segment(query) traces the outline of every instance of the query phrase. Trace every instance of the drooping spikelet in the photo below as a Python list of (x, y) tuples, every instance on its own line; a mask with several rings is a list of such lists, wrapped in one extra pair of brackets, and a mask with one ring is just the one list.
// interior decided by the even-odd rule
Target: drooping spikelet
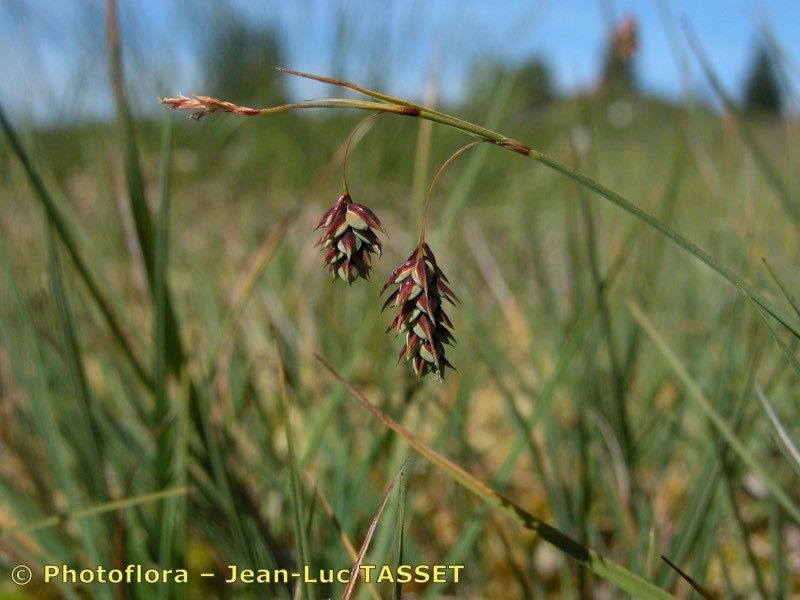
[(365, 206), (353, 202), (347, 193), (339, 197), (335, 205), (323, 214), (316, 229), (325, 227), (325, 232), (317, 242), (316, 246), (322, 246), (323, 260), (327, 271), (333, 275), (333, 279), (340, 278), (351, 284), (358, 276), (368, 279), (371, 266), (371, 254), (381, 255), (382, 247), (374, 230), (377, 229), (385, 233), (380, 221), (373, 211)]
[(446, 358), (444, 345), (455, 341), (451, 333), (452, 324), (445, 312), (442, 303), (444, 298), (454, 305), (457, 298), (447, 284), (447, 278), (438, 266), (429, 245), (423, 241), (405, 262), (392, 271), (382, 291), (394, 284), (399, 285), (387, 299), (383, 308), (390, 306), (398, 308), (399, 312), (386, 331), (396, 330), (398, 334), (405, 333), (405, 342), (397, 360), (404, 358), (411, 363), (414, 371), (419, 378), (432, 371), (439, 380), (444, 379), (445, 367), (453, 368)]

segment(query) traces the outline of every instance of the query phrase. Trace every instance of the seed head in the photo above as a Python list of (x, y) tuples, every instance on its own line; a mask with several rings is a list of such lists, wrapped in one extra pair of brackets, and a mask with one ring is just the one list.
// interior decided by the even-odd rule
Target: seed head
[(444, 380), (445, 367), (454, 368), (446, 358), (444, 344), (452, 345), (454, 339), (450, 330), (452, 323), (443, 309), (443, 299), (455, 304), (458, 299), (449, 287), (447, 278), (438, 266), (431, 250), (427, 243), (422, 242), (409, 258), (393, 271), (383, 288), (382, 293), (391, 285), (399, 286), (388, 296), (383, 308), (390, 306), (398, 308), (398, 313), (386, 331), (396, 330), (398, 334), (405, 333), (405, 341), (397, 361), (405, 357), (406, 362), (411, 361), (414, 372), (420, 377), (433, 372), (438, 380)]
[(333, 275), (333, 279), (341, 278), (350, 284), (360, 276), (368, 280), (371, 267), (371, 254), (381, 255), (382, 247), (374, 230), (377, 229), (385, 233), (380, 221), (373, 211), (367, 207), (353, 202), (347, 193), (338, 198), (336, 204), (322, 215), (316, 229), (325, 228), (325, 232), (315, 245), (321, 246), (326, 270)]

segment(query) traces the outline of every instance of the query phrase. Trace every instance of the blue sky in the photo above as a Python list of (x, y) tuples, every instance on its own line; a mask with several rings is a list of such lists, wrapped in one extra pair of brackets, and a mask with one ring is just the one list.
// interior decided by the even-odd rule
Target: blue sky
[[(789, 68), (796, 81), (800, 66), (800, 0), (295, 0), (291, 2), (264, 0), (229, 0), (235, 11), (251, 20), (273, 25), (284, 44), (287, 66), (363, 80), (377, 76), (390, 91), (420, 99), (432, 64), (437, 65), (438, 84), (445, 99), (457, 100), (474, 84), (475, 65), (488, 59), (516, 66), (535, 55), (542, 55), (553, 68), (558, 87), (566, 92), (594, 84), (609, 20), (632, 14), (638, 21), (641, 43), (637, 66), (638, 77), (647, 90), (668, 97), (679, 97), (684, 87), (679, 60), (688, 60), (688, 82), (703, 92), (703, 80), (685, 42), (682, 22), (690, 23), (728, 90), (739, 91), (762, 23), (769, 25), (789, 58)], [(0, 10), (0, 102), (17, 114), (38, 118), (100, 115), (110, 110), (102, 24), (102, 3), (98, 0), (2, 0)], [(220, 3), (210, 0), (119, 0), (129, 79), (145, 107), (156, 94), (203, 92), (199, 44)], [(311, 97), (330, 93), (310, 83), (293, 81), (291, 89), (296, 97)], [(668, 33), (670, 27), (676, 32), (672, 45)]]

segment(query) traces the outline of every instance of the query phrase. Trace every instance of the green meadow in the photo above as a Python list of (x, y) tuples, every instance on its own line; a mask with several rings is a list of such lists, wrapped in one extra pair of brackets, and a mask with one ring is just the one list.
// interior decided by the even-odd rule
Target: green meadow
[[(381, 311), (383, 281), (415, 248), (426, 191), (437, 168), (473, 136), (435, 119), (386, 114), (361, 128), (348, 153), (348, 183), (353, 199), (376, 212), (388, 232), (369, 281), (333, 281), (324, 271), (314, 226), (342, 192), (342, 164), (347, 137), (367, 112), (350, 109), (303, 110), (249, 117), (218, 113), (195, 121), (157, 106), (142, 112), (136, 84), (116, 65), (115, 114), (109, 121), (39, 125), (1, 113), (0, 172), (0, 596), (11, 598), (339, 597), (345, 583), (225, 583), (231, 564), (239, 569), (338, 571), (356, 565), (463, 565), (458, 581), (358, 580), (352, 597), (587, 598), (628, 597), (789, 597), (800, 592), (800, 457), (797, 453), (800, 313), (797, 302), (800, 201), (797, 156), (800, 133), (796, 119), (743, 114), (724, 89), (715, 89), (718, 109), (688, 96), (682, 103), (594, 92), (532, 104), (517, 70), (487, 76), (466, 102), (435, 108), (531, 146), (531, 158), (489, 142), (454, 160), (432, 191), (426, 237), (460, 302), (448, 308), (456, 343), (446, 354), (455, 367), (442, 382), (415, 376), (408, 363), (396, 362), (404, 337), (385, 333), (393, 310)], [(45, 582), (45, 564), (81, 569), (186, 569), (187, 583)], [(319, 83), (318, 98), (363, 98), (348, 90)], [(12, 568), (30, 565), (33, 579), (24, 587), (11, 583)]]

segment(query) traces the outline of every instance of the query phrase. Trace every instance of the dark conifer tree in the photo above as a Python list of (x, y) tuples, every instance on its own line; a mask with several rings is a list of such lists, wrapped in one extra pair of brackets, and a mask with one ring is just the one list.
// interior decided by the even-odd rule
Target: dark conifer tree
[(744, 107), (746, 112), (773, 115), (780, 115), (783, 108), (783, 95), (773, 61), (768, 51), (763, 45), (759, 44), (756, 48), (750, 72), (746, 81), (744, 92)]

